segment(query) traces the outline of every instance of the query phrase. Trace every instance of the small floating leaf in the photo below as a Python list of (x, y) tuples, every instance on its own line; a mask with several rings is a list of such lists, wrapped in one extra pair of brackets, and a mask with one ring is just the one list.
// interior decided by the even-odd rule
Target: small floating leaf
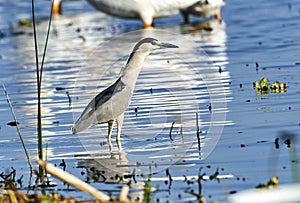
[(279, 84), (279, 89), (283, 89), (282, 90), (286, 88), (286, 83), (282, 82)]
[(266, 183), (260, 184), (257, 186), (256, 187), (257, 189), (266, 188), (272, 188), (278, 185), (279, 181), (278, 182), (278, 178), (279, 177), (275, 176), (273, 177)]
[(271, 86), (270, 85), (269, 80), (265, 77), (264, 77), (260, 80), (259, 84), (257, 81), (253, 82), (253, 87), (257, 88), (256, 95), (263, 94), (269, 94), (271, 89), (272, 91), (272, 93), (278, 93), (285, 92), (286, 90), (286, 83), (282, 82), (278, 82), (278, 81), (273, 82)]
[(31, 21), (27, 19), (22, 19), (20, 20), (19, 20), (18, 24), (21, 26), (28, 26), (32, 24), (32, 21)]
[(270, 85), (268, 79), (265, 77), (261, 79), (260, 82), (260, 89), (263, 91), (265, 91), (269, 89), (270, 87)]
[(276, 82), (275, 82), (271, 85), (271, 89), (274, 90), (279, 89), (279, 84), (277, 80)]
[(253, 83), (253, 87), (258, 88), (256, 89), (260, 89), (259, 83), (256, 81), (254, 82)]

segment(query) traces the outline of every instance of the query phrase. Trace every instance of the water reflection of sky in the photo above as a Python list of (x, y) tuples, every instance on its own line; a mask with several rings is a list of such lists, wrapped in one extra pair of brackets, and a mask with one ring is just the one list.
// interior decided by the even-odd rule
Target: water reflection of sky
[[(83, 107), (96, 93), (114, 81), (118, 75), (131, 49), (127, 44), (134, 44), (144, 33), (137, 34), (124, 45), (119, 44), (120, 53), (100, 45), (103, 41), (120, 34), (126, 29), (119, 21), (99, 13), (85, 13), (73, 15), (67, 15), (54, 19), (46, 60), (43, 78), (43, 110), (43, 138), (47, 148), (48, 160), (68, 159), (71, 163), (75, 156), (79, 161), (78, 167), (85, 167), (90, 168), (91, 164), (102, 166), (102, 170), (113, 171), (131, 173), (136, 167), (136, 173), (147, 173), (149, 169), (149, 164), (153, 164), (153, 173), (155, 167), (160, 166), (155, 170), (160, 171), (177, 162), (179, 166), (193, 166), (208, 155), (216, 143), (209, 145), (205, 156), (199, 154), (196, 136), (195, 113), (199, 112), (199, 121), (201, 132), (201, 147), (205, 151), (205, 138), (209, 133), (212, 113), (208, 109), (210, 104), (215, 102), (213, 113), (219, 114), (228, 112), (225, 100), (230, 100), (228, 84), (229, 75), (226, 69), (226, 40), (225, 23), (211, 21), (185, 26), (164, 27), (162, 31), (173, 32), (176, 36), (184, 32), (184, 37), (195, 42), (196, 48), (204, 47), (210, 56), (203, 55), (203, 49), (183, 55), (194, 48), (185, 47), (179, 39), (165, 39), (175, 44), (174, 40), (184, 47), (181, 52), (172, 55), (165, 52), (151, 55), (148, 59), (138, 81), (131, 105), (126, 113), (122, 139), (124, 153), (120, 158), (116, 151), (114, 156), (110, 155), (106, 141), (106, 125), (102, 128), (95, 127), (80, 135), (71, 135), (70, 129), (73, 123), (73, 111), (75, 119)], [(10, 36), (5, 44), (7, 52), (3, 54), (2, 62), (6, 62), (1, 80), (5, 82), (19, 120), (23, 136), (32, 157), (36, 154), (36, 102), (35, 70), (31, 28), (14, 26), (11, 31), (16, 34)], [(26, 166), (24, 159), (24, 154), (13, 127), (9, 127), (4, 124), (11, 121), (5, 100), (2, 96), (1, 108), (2, 126), (1, 133), (14, 135), (1, 138), (2, 147), (12, 153), (1, 155), (1, 161), (10, 160), (12, 164), (22, 168)], [(38, 22), (39, 49), (42, 51), (47, 21), (43, 20)], [(215, 121), (215, 126), (222, 126), (231, 123), (221, 119)], [(172, 134), (174, 140), (170, 141), (169, 132), (172, 121), (176, 121)], [(138, 116), (133, 113), (137, 106), (139, 107)], [(72, 106), (70, 106), (68, 94), (72, 97)], [(26, 14), (22, 14), (16, 19), (25, 18)], [(202, 28), (212, 28), (213, 31), (206, 31)], [(86, 160), (94, 160), (90, 164)], [(220, 66), (223, 72), (218, 72)], [(219, 109), (217, 104), (222, 104)]]
[[(251, 188), (258, 183), (268, 179), (271, 174), (278, 174), (282, 182), (290, 182), (288, 150), (283, 143), (277, 151), (273, 149), (274, 138), (281, 129), (297, 131), (299, 106), (298, 98), (299, 90), (298, 68), (299, 58), (297, 41), (299, 25), (298, 20), (300, 7), (296, 1), (291, 1), (292, 7), (276, 2), (255, 1), (262, 6), (253, 10), (252, 2), (228, 1), (224, 11), (224, 22), (212, 21), (198, 22), (188, 25), (176, 25), (180, 17), (161, 19), (157, 22), (161, 29), (181, 35), (190, 40), (195, 41), (196, 45), (203, 48), (209, 56), (209, 60), (194, 61), (184, 67), (177, 56), (166, 54), (154, 54), (149, 57), (142, 72), (130, 107), (127, 112), (122, 139), (124, 153), (108, 153), (106, 139), (106, 128), (93, 128), (78, 136), (71, 135), (70, 129), (74, 121), (89, 99), (99, 91), (114, 81), (118, 75), (127, 55), (122, 52), (117, 55), (109, 54), (110, 49), (97, 50), (104, 41), (125, 32), (139, 28), (140, 23), (136, 21), (126, 21), (110, 17), (94, 11), (85, 1), (65, 2), (65, 15), (54, 20), (47, 55), (43, 83), (43, 97), (44, 141), (48, 147), (48, 160), (58, 164), (60, 159), (67, 159), (67, 169), (78, 176), (87, 169), (87, 174), (83, 175), (82, 179), (91, 178), (100, 171), (88, 171), (94, 166), (100, 169), (110, 171), (110, 176), (114, 175), (112, 168), (120, 169), (120, 173), (133, 171), (137, 164), (133, 161), (138, 154), (150, 154), (148, 160), (164, 161), (168, 166), (174, 154), (180, 159), (170, 170), (175, 179), (179, 179), (184, 175), (196, 176), (200, 166), (211, 166), (203, 172), (213, 173), (216, 168), (224, 168), (223, 174), (234, 174), (238, 179), (223, 180), (220, 184), (210, 181), (204, 182), (204, 192), (207, 196), (211, 194), (217, 199), (223, 199), (222, 186), (234, 190)], [(1, 71), (0, 79), (5, 83), (19, 120), (23, 136), (32, 156), (36, 155), (36, 102), (35, 71), (31, 28), (14, 27), (11, 31), (9, 25), (16, 25), (17, 20), (29, 17), (30, 3), (14, 1), (4, 5), (0, 0), (0, 31), (6, 35), (0, 39)], [(165, 157), (156, 152), (176, 147), (170, 140), (168, 130), (171, 124), (164, 125), (165, 120), (172, 121), (167, 115), (177, 116), (186, 104), (188, 118), (193, 119), (195, 106), (199, 111), (201, 126), (203, 130), (202, 141), (203, 151), (208, 142), (205, 138), (210, 123), (209, 100), (206, 87), (201, 79), (186, 70), (191, 66), (200, 68), (196, 71), (203, 71), (216, 98), (217, 104), (225, 100), (218, 100), (220, 95), (226, 95), (226, 108), (218, 108), (215, 112), (227, 112), (225, 122), (215, 124), (225, 125), (222, 136), (217, 146), (207, 159), (200, 161), (197, 144), (183, 154), (176, 151), (165, 153)], [(12, 120), (3, 92), (0, 101), (0, 161), (1, 170), (6, 170), (10, 165), (16, 168), (26, 168), (25, 156), (14, 127), (5, 125)], [(256, 95), (251, 83), (267, 75), (273, 81), (280, 80), (288, 83), (288, 93), (265, 95)], [(156, 194), (164, 200), (188, 187), (197, 189), (196, 185), (189, 185), (181, 181), (173, 181), (171, 195), (167, 192)], [(38, 47), (42, 50), (47, 21), (41, 20), (38, 26), (39, 33), (38, 38), (41, 42)], [(38, 1), (38, 16), (45, 17), (48, 12), (48, 1)], [(165, 173), (158, 173), (152, 180), (168, 191), (168, 185), (164, 185)], [(118, 190), (119, 185), (101, 184), (100, 188)], [(215, 77), (221, 80), (224, 88), (220, 93), (219, 84)], [(139, 131), (144, 132), (140, 138), (131, 135)], [(185, 200), (195, 198), (187, 194), (181, 194)], [(67, 90), (72, 97), (72, 108), (69, 104)], [(97, 54), (103, 52), (107, 54), (104, 58), (97, 58)], [(180, 125), (176, 124), (173, 135), (177, 135)], [(182, 90), (189, 80), (189, 91)], [(255, 62), (259, 63), (259, 71), (255, 70)], [(196, 100), (199, 104), (189, 103), (190, 99)], [(157, 137), (150, 133), (148, 129), (153, 129)], [(12, 31), (20, 34), (20, 30), (26, 34), (13, 35)], [(207, 67), (213, 67), (210, 72), (205, 72)], [(137, 117), (134, 111), (137, 106), (139, 107)], [(115, 56), (119, 59), (112, 63)], [(265, 13), (277, 13), (270, 16)], [(87, 154), (86, 149), (94, 154)], [(134, 125), (135, 132), (130, 131)], [(154, 89), (151, 95), (149, 88)], [(146, 167), (140, 171), (148, 171)], [(241, 144), (247, 146), (241, 149)], [(278, 162), (272, 162), (274, 157)], [(153, 75), (154, 70), (158, 75)], [(170, 106), (172, 111), (167, 111)], [(83, 69), (88, 71), (79, 72)]]
[[(89, 99), (100, 89), (113, 82), (123, 65), (130, 50), (122, 51), (120, 60), (116, 64), (108, 58), (116, 59), (109, 56), (107, 51), (103, 50), (107, 55), (100, 55), (104, 59), (98, 58), (97, 52), (101, 41), (114, 36), (122, 32), (119, 27), (108, 29), (108, 21), (100, 14), (82, 14), (77, 16), (63, 16), (59, 19), (54, 20), (45, 67), (43, 78), (43, 124), (44, 142), (48, 145), (47, 153), (48, 159), (73, 159), (74, 154), (79, 154), (82, 160), (89, 157), (81, 155), (86, 149), (90, 152), (97, 153), (92, 156), (99, 163), (107, 162), (116, 167), (119, 163), (110, 158), (105, 158), (107, 153), (106, 134), (106, 128), (93, 128), (82, 135), (77, 136), (71, 135), (70, 130), (73, 120), (72, 112), (80, 112)], [(227, 77), (224, 58), (210, 58), (203, 56), (205, 62), (201, 64), (197, 61), (191, 61), (188, 56), (183, 63), (178, 56), (183, 55), (177, 52), (177, 58), (165, 53), (161, 56), (157, 54), (151, 55), (142, 72), (130, 107), (125, 119), (132, 121), (124, 125), (123, 147), (127, 157), (125, 166), (130, 165), (131, 172), (137, 163), (141, 163), (148, 169), (148, 165), (155, 161), (156, 166), (162, 165), (166, 167), (179, 160), (193, 162), (200, 159), (198, 149), (194, 139), (188, 139), (181, 147), (182, 138), (175, 138), (180, 128), (183, 109), (187, 118), (183, 117), (187, 126), (192, 129), (183, 128), (195, 138), (195, 112), (198, 111), (200, 118), (199, 122), (203, 133), (202, 138), (207, 134), (210, 118), (208, 107), (210, 104), (207, 86), (215, 84), (214, 80), (209, 84), (192, 71), (188, 68), (198, 68), (202, 66), (207, 78), (222, 77), (226, 82)], [(24, 29), (25, 34), (14, 36), (14, 48), (11, 56), (19, 58), (16, 69), (19, 74), (14, 74), (8, 69), (7, 77), (2, 77), (14, 102), (14, 106), (21, 124), (21, 129), (32, 156), (36, 153), (36, 138), (35, 134), (36, 116), (36, 107), (35, 66), (32, 62), (34, 58), (31, 37), (31, 31), (29, 27)], [(14, 159), (19, 156), (23, 157), (21, 145), (15, 151), (16, 145), (12, 145), (13, 153), (3, 156), (1, 160)], [(212, 51), (218, 47), (213, 44), (213, 37), (208, 35), (196, 43), (199, 47), (206, 43), (210, 46)], [(189, 29), (198, 29), (196, 28), (175, 26), (164, 30), (190, 33)], [(180, 122), (174, 125), (174, 142), (170, 142), (168, 134), (171, 123), (176, 120)], [(40, 33), (46, 29), (47, 21), (42, 21), (37, 25)], [(72, 97), (73, 108), (69, 106), (67, 90)], [(139, 106), (138, 117), (132, 113), (135, 106)], [(14, 27), (13, 32), (19, 33), (20, 27)], [(222, 66), (224, 72), (218, 73), (218, 66)], [(5, 126), (13, 135), (15, 129)], [(99, 151), (99, 143), (104, 143), (104, 148)], [(136, 39), (132, 39), (132, 44), (141, 37), (135, 35)], [(0, 141), (7, 144), (10, 138)], [(43, 35), (39, 34), (38, 39), (42, 41)], [(147, 90), (154, 89), (151, 96)], [(225, 24), (216, 24), (216, 28)], [(3, 109), (6, 109), (5, 102), (3, 102)], [(212, 67), (214, 71), (210, 71), (208, 67)], [(188, 125), (188, 120), (194, 123)], [(143, 137), (136, 137), (137, 133)], [(95, 24), (95, 15), (98, 20)], [(167, 117), (161, 119), (161, 115)], [(184, 63), (191, 63), (191, 66)], [(226, 108), (221, 110), (226, 112)], [(178, 156), (174, 161), (174, 156)], [(133, 132), (134, 136), (129, 134)], [(109, 70), (108, 74), (105, 70)]]

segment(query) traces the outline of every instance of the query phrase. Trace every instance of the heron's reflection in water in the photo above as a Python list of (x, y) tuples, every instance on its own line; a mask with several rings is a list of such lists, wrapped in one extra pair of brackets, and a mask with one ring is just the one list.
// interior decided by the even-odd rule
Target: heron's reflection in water
[[(128, 193), (129, 198), (133, 200), (142, 200), (143, 194), (144, 182), (139, 181), (135, 178), (136, 174), (134, 168), (133, 170), (129, 168), (130, 166), (126, 157), (127, 153), (124, 151), (114, 150), (116, 151), (109, 151), (105, 152), (103, 151), (96, 153), (92, 155), (88, 154), (80, 155), (75, 155), (75, 159), (79, 160), (77, 163), (77, 168), (82, 168), (86, 170), (85, 177), (86, 175), (86, 181), (90, 183), (101, 183), (116, 184), (115, 192), (117, 193), (120, 191), (118, 187), (120, 187), (125, 184), (129, 185), (132, 192)], [(114, 192), (109, 187), (108, 187), (110, 191)]]

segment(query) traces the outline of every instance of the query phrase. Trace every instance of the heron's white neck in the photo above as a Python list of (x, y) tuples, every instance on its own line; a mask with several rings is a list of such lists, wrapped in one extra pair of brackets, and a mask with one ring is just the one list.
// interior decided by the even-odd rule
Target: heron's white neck
[(130, 57), (124, 69), (122, 74), (121, 79), (124, 83), (133, 89), (135, 85), (139, 74), (145, 60), (146, 56), (147, 56), (151, 53), (149, 52), (140, 52), (136, 51), (138, 52), (134, 52)]

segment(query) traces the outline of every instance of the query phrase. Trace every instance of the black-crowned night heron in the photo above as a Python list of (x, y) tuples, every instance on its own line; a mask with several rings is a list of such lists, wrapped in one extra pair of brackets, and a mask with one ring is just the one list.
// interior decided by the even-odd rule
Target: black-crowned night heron
[[(201, 16), (202, 17), (207, 17), (215, 15), (216, 19), (221, 19), (220, 11), (222, 6), (226, 4), (221, 0), (86, 0), (90, 3), (97, 9), (105, 13), (115, 16), (123, 18), (142, 19), (144, 27), (148, 27), (153, 26), (153, 19), (175, 15), (180, 11), (184, 17), (186, 23), (189, 19), (189, 15)], [(61, 13), (61, 0), (54, 0), (53, 13)]]
[(137, 43), (134, 48), (130, 55), (121, 75), (116, 82), (104, 90), (92, 99), (74, 125), (72, 129), (73, 134), (83, 131), (92, 126), (99, 124), (108, 123), (108, 137), (109, 145), (111, 142), (111, 136), (114, 123), (117, 121), (117, 138), (116, 138), (120, 150), (120, 136), (124, 118), (124, 111), (128, 108), (135, 86), (139, 73), (143, 65), (145, 58), (152, 52), (159, 49), (170, 48), (178, 48), (178, 46), (167, 43), (159, 42), (158, 40), (151, 38), (144, 38)]

